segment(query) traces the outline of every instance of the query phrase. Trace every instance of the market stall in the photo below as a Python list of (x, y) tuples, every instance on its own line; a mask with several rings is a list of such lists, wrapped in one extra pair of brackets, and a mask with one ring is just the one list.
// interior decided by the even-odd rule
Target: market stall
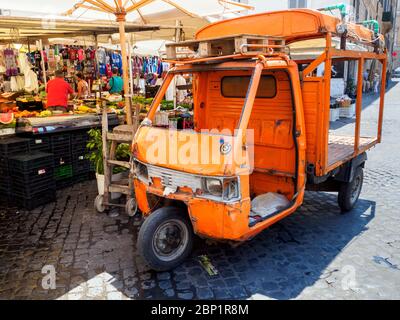
[[(134, 118), (137, 123), (144, 119), (155, 95), (170, 67), (169, 63), (163, 60), (164, 45), (151, 50), (138, 50), (137, 41), (144, 39), (160, 39), (176, 41), (193, 37), (195, 30), (209, 22), (205, 16), (193, 13), (173, 1), (161, 1), (173, 9), (149, 12), (145, 10), (148, 4), (154, 1), (139, 1), (135, 4), (115, 0), (112, 5), (104, 6), (104, 1), (91, 1), (92, 5), (89, 9), (85, 1), (81, 1), (70, 10), (64, 12), (65, 17), (46, 20), (38, 18), (6, 17), (0, 21), (0, 29), (6, 35), (0, 39), (0, 171), (4, 178), (0, 184), (0, 204), (19, 205), (30, 209), (53, 200), (56, 190), (93, 177), (95, 172), (100, 182), (105, 170), (102, 155), (103, 144), (101, 128), (106, 121), (109, 129), (125, 123), (130, 124)], [(176, 128), (193, 128), (191, 88), (192, 78), (179, 76), (162, 101), (155, 125)], [(63, 72), (62, 78), (68, 82), (74, 93), (70, 95), (65, 111), (49, 106), (46, 85), (59, 71)], [(114, 14), (116, 19), (91, 21), (72, 16), (80, 10), (87, 11), (97, 7), (97, 14)], [(115, 68), (123, 79), (123, 90), (121, 94), (110, 92), (110, 86)], [(117, 147), (116, 161), (129, 161), (129, 143)], [(87, 90), (78, 96), (78, 80), (87, 82)], [(232, 13), (223, 5), (222, 12), (210, 12), (219, 18)], [(118, 167), (111, 172), (120, 174)], [(249, 7), (240, 5), (238, 11)], [(133, 13), (137, 15), (137, 20), (130, 17)], [(135, 119), (131, 114), (134, 109)]]

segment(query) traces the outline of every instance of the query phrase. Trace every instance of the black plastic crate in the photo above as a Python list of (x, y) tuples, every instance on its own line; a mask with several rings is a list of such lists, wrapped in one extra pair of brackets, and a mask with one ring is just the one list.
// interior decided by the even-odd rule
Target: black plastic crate
[(39, 152), (33, 152), (28, 154), (22, 154), (14, 155), (9, 158), (9, 169), (10, 175), (13, 175), (14, 173), (25, 172), (29, 173), (33, 170), (44, 168), (54, 168), (54, 158), (53, 154), (49, 153)]
[(72, 147), (71, 149), (72, 153), (85, 153), (89, 152), (87, 150), (86, 144), (87, 146), (87, 142), (73, 142)]
[(76, 183), (84, 182), (90, 180), (92, 180), (93, 179), (91, 173), (89, 172), (83, 172), (85, 173), (74, 174), (73, 180), (75, 184)]
[(52, 190), (47, 190), (37, 194), (33, 197), (29, 198), (17, 196), (13, 197), (13, 199), (15, 203), (18, 207), (20, 207), (24, 208), (28, 210), (32, 210), (40, 206), (47, 204), (56, 200), (56, 193), (54, 189)]
[(71, 145), (71, 134), (67, 133), (61, 133), (63, 134), (59, 134), (53, 135), (51, 137), (51, 146), (52, 148), (65, 147), (70, 147)]
[(9, 138), (0, 139), (0, 157), (5, 157), (5, 158), (11, 155), (18, 153), (28, 153), (29, 151), (29, 139), (25, 138), (13, 137)]
[(52, 147), (52, 148), (51, 152), (56, 156), (71, 156), (71, 147), (69, 146), (61, 146), (57, 147)]
[(12, 197), (11, 194), (7, 194), (0, 191), (0, 207), (10, 207), (15, 206), (15, 201)]
[(76, 175), (82, 173), (89, 173), (90, 171), (90, 163), (89, 161), (85, 159), (85, 160), (74, 162), (72, 166), (73, 166), (73, 174)]
[(62, 180), (67, 178), (71, 178), (73, 175), (73, 168), (71, 164), (69, 164), (65, 165), (57, 166), (54, 171), (54, 176), (55, 180)]
[(74, 181), (73, 177), (69, 177), (71, 178), (66, 178), (61, 180), (57, 180), (55, 181), (56, 185), (56, 189), (58, 190), (63, 189), (69, 187), (73, 185)]
[(60, 155), (55, 154), (54, 157), (54, 165), (56, 168), (60, 166), (69, 165), (73, 164), (72, 163), (72, 158), (71, 154), (66, 154), (68, 153)]
[(0, 195), (1, 193), (1, 192), (10, 193), (11, 193), (12, 187), (12, 181), (10, 177), (8, 176), (1, 176), (0, 183)]
[(8, 159), (2, 158), (0, 158), (0, 180), (5, 178), (3, 177), (5, 177), (9, 176)]
[(47, 191), (51, 192), (51, 191), (56, 189), (56, 182), (51, 178), (46, 181), (41, 181), (36, 183), (32, 186), (33, 185), (25, 185), (18, 182), (13, 181), (12, 186), (12, 194), (19, 197), (30, 198), (32, 198), (41, 193)]
[(39, 151), (44, 152), (51, 152), (51, 141), (50, 137), (46, 136), (38, 136), (40, 137), (35, 137), (31, 139), (30, 140), (29, 147), (31, 152)]

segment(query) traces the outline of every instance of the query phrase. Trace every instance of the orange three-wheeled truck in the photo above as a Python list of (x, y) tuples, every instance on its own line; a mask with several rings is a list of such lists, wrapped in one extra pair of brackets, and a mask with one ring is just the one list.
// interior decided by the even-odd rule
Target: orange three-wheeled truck
[[(381, 141), (387, 55), (383, 38), (374, 24), (356, 24), (315, 10), (297, 9), (251, 15), (211, 24), (198, 31), (195, 40), (167, 45), (167, 54), (173, 65), (155, 98), (146, 118), (142, 121), (132, 144), (135, 194), (138, 206), (145, 218), (138, 237), (138, 250), (154, 270), (165, 270), (175, 267), (189, 255), (194, 235), (218, 240), (241, 241), (248, 240), (278, 221), (294, 212), (302, 204), (305, 190), (337, 191), (339, 207), (343, 212), (351, 210), (357, 202), (362, 186), (366, 151)], [(356, 61), (356, 92), (354, 131), (349, 135), (334, 135), (329, 129), (330, 118), (332, 65), (338, 61)], [(155, 119), (161, 102), (175, 76), (192, 74), (193, 114), (193, 128), (179, 130), (158, 126)], [(382, 72), (380, 101), (376, 133), (369, 137), (360, 134), (364, 64), (366, 60), (375, 62)], [(291, 45), (316, 40), (324, 42), (323, 48), (317, 56), (296, 57), (290, 51)], [(323, 72), (315, 72), (322, 66)]]

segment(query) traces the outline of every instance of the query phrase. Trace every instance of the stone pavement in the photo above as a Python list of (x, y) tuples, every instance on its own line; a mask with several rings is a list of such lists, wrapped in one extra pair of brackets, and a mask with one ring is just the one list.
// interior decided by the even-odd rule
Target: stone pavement
[[(114, 218), (94, 212), (93, 201), (96, 194), (96, 186), (93, 180), (59, 192), (58, 201), (30, 212), (5, 209), (0, 209), (0, 299), (212, 299), (216, 298), (255, 299), (400, 299), (400, 217), (398, 213), (400, 205), (400, 147), (400, 83), (389, 90), (386, 97), (386, 104), (383, 143), (370, 152), (366, 167), (364, 187), (357, 207), (349, 214), (341, 215), (336, 203), (336, 195), (329, 193), (307, 193), (304, 205), (294, 214), (274, 225), (251, 241), (235, 248), (222, 244), (208, 244), (202, 240), (196, 240), (194, 253), (184, 264), (170, 272), (156, 273), (149, 270), (137, 253), (135, 245), (138, 229), (133, 220), (124, 215)], [(44, 265), (53, 265), (56, 272), (56, 289), (43, 289), (42, 282), (44, 276), (41, 272)], [(206, 253), (219, 272), (217, 276), (210, 277), (198, 262), (198, 256)]]

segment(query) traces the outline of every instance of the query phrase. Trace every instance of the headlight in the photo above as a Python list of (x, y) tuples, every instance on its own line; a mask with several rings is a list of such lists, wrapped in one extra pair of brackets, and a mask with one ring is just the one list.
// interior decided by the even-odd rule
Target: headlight
[(211, 196), (220, 198), (224, 201), (229, 201), (241, 198), (240, 197), (240, 193), (238, 179), (236, 178), (219, 178), (221, 179), (213, 178), (204, 178), (203, 182), (203, 186), (204, 196), (210, 195)]
[(238, 180), (236, 179), (225, 179), (224, 182), (224, 200), (229, 200), (237, 198), (239, 198), (239, 189)]
[(210, 178), (206, 178), (205, 181), (205, 191), (211, 195), (221, 197), (223, 189), (221, 180), (217, 179)]

